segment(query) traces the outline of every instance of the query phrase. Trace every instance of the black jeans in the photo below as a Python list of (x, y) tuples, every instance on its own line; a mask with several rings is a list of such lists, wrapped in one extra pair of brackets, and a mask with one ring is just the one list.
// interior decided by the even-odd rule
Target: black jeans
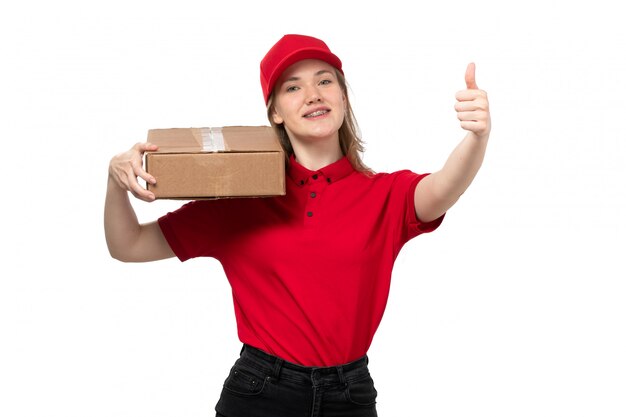
[(303, 367), (283, 360), (245, 344), (239, 357), (225, 382), (219, 401), (216, 406), (217, 417), (339, 417), (377, 417), (376, 406), (377, 393), (367, 367), (368, 360), (366, 356), (348, 364), (330, 367)]

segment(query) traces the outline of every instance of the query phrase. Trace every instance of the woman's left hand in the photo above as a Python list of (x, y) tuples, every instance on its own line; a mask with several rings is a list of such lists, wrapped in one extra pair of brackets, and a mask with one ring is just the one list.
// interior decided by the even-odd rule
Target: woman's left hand
[(491, 125), (488, 97), (485, 91), (478, 89), (475, 78), (475, 63), (470, 63), (467, 68), (465, 76), (465, 80), (467, 88), (456, 93), (457, 102), (455, 105), (455, 109), (462, 128), (473, 133), (479, 138), (488, 138), (490, 133)]

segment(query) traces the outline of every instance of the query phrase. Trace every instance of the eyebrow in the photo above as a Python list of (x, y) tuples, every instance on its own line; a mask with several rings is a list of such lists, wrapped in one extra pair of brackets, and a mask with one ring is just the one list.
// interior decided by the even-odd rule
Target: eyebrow
[[(326, 73), (332, 74), (331, 71), (323, 69), (318, 71), (313, 75), (317, 76), (322, 75)], [(300, 79), (300, 77), (293, 76), (283, 81), (283, 83), (286, 82), (296, 81)]]

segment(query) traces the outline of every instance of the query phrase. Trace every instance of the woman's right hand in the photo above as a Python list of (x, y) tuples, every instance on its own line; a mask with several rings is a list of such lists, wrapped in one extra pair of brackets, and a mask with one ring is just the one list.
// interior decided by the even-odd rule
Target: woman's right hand
[(144, 201), (150, 202), (155, 200), (154, 194), (141, 186), (138, 181), (138, 176), (148, 183), (155, 185), (157, 180), (143, 169), (143, 154), (147, 151), (156, 151), (159, 147), (147, 142), (145, 143), (137, 143), (130, 149), (113, 157), (110, 162), (109, 167), (109, 178), (115, 182), (121, 189), (131, 192), (137, 198)]

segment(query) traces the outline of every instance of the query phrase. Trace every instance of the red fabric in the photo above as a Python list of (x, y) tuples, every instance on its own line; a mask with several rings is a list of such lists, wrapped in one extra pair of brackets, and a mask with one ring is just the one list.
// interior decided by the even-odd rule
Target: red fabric
[(286, 197), (207, 200), (191, 202), (159, 219), (160, 226), (172, 249), (182, 261), (195, 257), (208, 256), (220, 260), (231, 286), (240, 341), (292, 362), (306, 366), (330, 366), (349, 362), (366, 354), (383, 315), (387, 300), (393, 264), (402, 246), (411, 238), (437, 228), (444, 217), (429, 223), (422, 223), (416, 217), (413, 200), (415, 186), (425, 176), (406, 171), (377, 174), (371, 177), (354, 171), (346, 157), (316, 172), (310, 171), (292, 160), (288, 172)]

